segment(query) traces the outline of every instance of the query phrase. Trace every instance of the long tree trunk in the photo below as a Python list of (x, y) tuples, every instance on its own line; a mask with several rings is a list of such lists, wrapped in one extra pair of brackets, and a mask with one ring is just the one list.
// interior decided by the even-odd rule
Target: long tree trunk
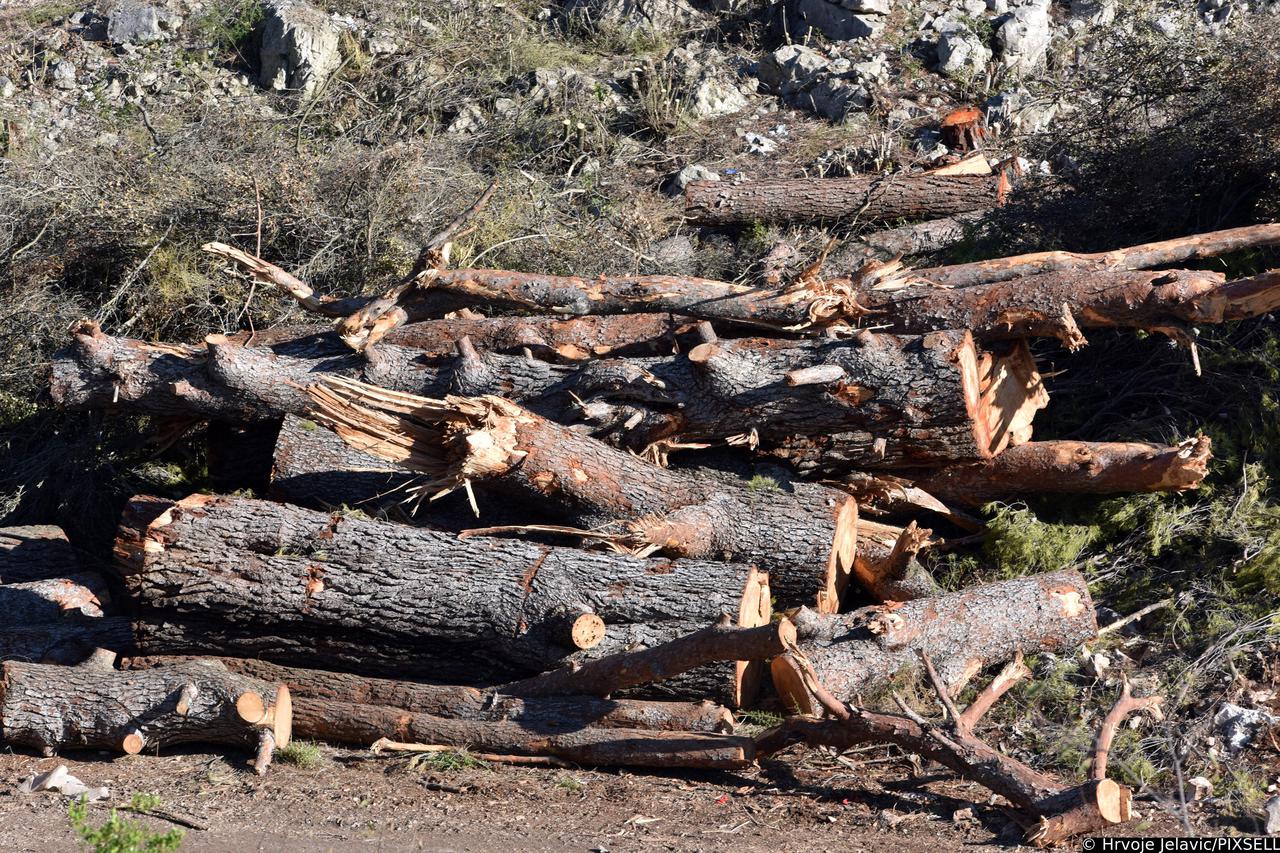
[(966, 328), (981, 339), (994, 340), (1041, 336), (1057, 338), (1071, 349), (1087, 343), (1081, 327), (1123, 327), (1159, 331), (1200, 323), (1218, 323), (1266, 314), (1280, 307), (1280, 271), (1229, 282), (1218, 272), (1181, 270), (1143, 271), (1108, 271), (1083, 269), (1060, 271), (959, 288), (918, 285), (889, 290), (867, 290), (859, 296), (860, 303), (870, 311), (869, 323), (886, 326), (897, 333), (920, 334), (939, 329)]
[(718, 769), (742, 769), (754, 762), (754, 743), (750, 738), (720, 733), (665, 731), (582, 725), (580, 721), (550, 718), (513, 721), (482, 721), (440, 717), (382, 706), (314, 698), (297, 700), (294, 707), (295, 726), (325, 741), (369, 746), (382, 739), (469, 749), (477, 752), (529, 756), (548, 756), (584, 766), (610, 766), (677, 767)]
[[(302, 708), (309, 700), (386, 706), (437, 717), (485, 722), (513, 721), (534, 729), (554, 725), (562, 729), (588, 726), (669, 731), (732, 732), (734, 724), (732, 715), (726, 708), (711, 702), (668, 702), (626, 699), (606, 699), (594, 696), (519, 697), (467, 686), (423, 683), (364, 677), (352, 674), (283, 666), (258, 659), (216, 658), (231, 671), (266, 681), (285, 684), (293, 696), (295, 712), (294, 734), (302, 738), (322, 737), (321, 732), (308, 730)], [(148, 669), (187, 663), (198, 658), (181, 656), (133, 657), (121, 661), (122, 669)]]
[[(774, 590), (783, 604), (815, 604), (821, 612), (835, 612), (852, 567), (857, 515), (853, 499), (826, 487), (798, 483), (785, 492), (769, 479), (754, 487), (730, 476), (660, 467), (577, 431), (548, 421), (501, 398), (450, 398), (444, 402), (398, 395), (392, 405), (382, 406), (382, 391), (347, 384), (315, 388), (316, 416), (353, 446), (424, 473), (428, 491), (452, 489), (475, 480), (532, 506), (551, 510), (558, 520), (578, 527), (585, 535), (642, 553), (660, 552), (675, 557), (735, 560), (756, 565), (774, 578)], [(817, 600), (795, 601), (789, 597), (796, 590), (818, 589)]]
[(1032, 276), (1050, 272), (1077, 271), (1140, 270), (1220, 255), (1245, 249), (1280, 244), (1280, 224), (1263, 224), (1194, 235), (1091, 254), (1058, 251), (1042, 252), (955, 265), (917, 269), (914, 274), (938, 285), (948, 287), (962, 287)]
[(906, 219), (930, 219), (989, 208), (1002, 200), (1009, 181), (1005, 176), (943, 176), (923, 174), (919, 175), (858, 175), (840, 178), (808, 178), (761, 180), (737, 184), (715, 181), (690, 182), (685, 191), (685, 216), (691, 220), (703, 224), (719, 225), (755, 222), (795, 222), (827, 219), (864, 222)]
[(145, 613), (174, 613), (178, 618), (217, 619), (258, 632), (292, 630), (362, 636), (369, 647), (384, 643), (417, 649), (417, 669), (439, 668), (436, 677), (481, 679), (541, 671), (568, 661), (601, 657), (619, 649), (656, 643), (698, 628), (723, 613), (753, 614), (768, 621), (769, 588), (754, 570), (740, 564), (687, 560), (643, 559), (497, 539), (465, 539), (436, 531), (328, 514), (249, 499), (194, 496), (176, 504), (156, 499), (135, 499), (127, 509), (116, 547), (119, 569), (132, 596)]
[(215, 661), (196, 662), (162, 669), (134, 672), (118, 672), (94, 658), (78, 666), (54, 666), (5, 661), (0, 686), (0, 735), (7, 744), (30, 746), (49, 751), (67, 748), (97, 748), (132, 753), (188, 742), (225, 743), (249, 747), (258, 746), (265, 737), (273, 747), (289, 743), (292, 718), (288, 688), (232, 673)]
[(1206, 435), (1171, 446), (1131, 442), (1096, 442), (1054, 441), (1030, 442), (1011, 448), (992, 460), (970, 465), (948, 467), (924, 473), (914, 481), (920, 488), (944, 501), (961, 505), (977, 506), (990, 501), (1019, 495), (1061, 493), (1102, 494), (1185, 490), (1197, 488), (1207, 474), (1212, 444)]
[(0, 527), (0, 583), (6, 584), (55, 578), (80, 571), (80, 555), (69, 541), (61, 528), (50, 525)]
[[(854, 702), (906, 672), (918, 671), (921, 651), (929, 655), (947, 686), (955, 692), (987, 666), (1013, 657), (1017, 653), (1064, 652), (1097, 635), (1097, 623), (1085, 579), (1076, 571), (1063, 571), (996, 583), (888, 607), (871, 607), (845, 614), (824, 616), (803, 609), (793, 618), (799, 637), (799, 648), (822, 683), (839, 699)], [(775, 686), (786, 704), (808, 714), (813, 711), (808, 689), (794, 677), (792, 664), (780, 657), (772, 666)]]
[(121, 405), (156, 414), (180, 414), (243, 420), (304, 413), (308, 404), (300, 386), (330, 375), (353, 375), (376, 385), (428, 396), (461, 393), (472, 396), (496, 392), (560, 423), (583, 421), (613, 444), (642, 450), (657, 442), (733, 441), (771, 445), (795, 435), (834, 437), (847, 463), (871, 468), (923, 466), (989, 458), (1011, 441), (1010, 418), (1028, 420), (1045, 398), (1025, 350), (1005, 356), (979, 352), (966, 332), (941, 332), (915, 338), (863, 333), (848, 342), (741, 339), (700, 344), (687, 354), (660, 359), (604, 359), (569, 368), (521, 356), (480, 355), (464, 341), (457, 358), (443, 364), (395, 346), (375, 348), (370, 356), (285, 353), (236, 345), (219, 336), (210, 340), (206, 354), (81, 332), (76, 338), (96, 360), (86, 363), (73, 353), (55, 359), (51, 390), (58, 403), (75, 408)]

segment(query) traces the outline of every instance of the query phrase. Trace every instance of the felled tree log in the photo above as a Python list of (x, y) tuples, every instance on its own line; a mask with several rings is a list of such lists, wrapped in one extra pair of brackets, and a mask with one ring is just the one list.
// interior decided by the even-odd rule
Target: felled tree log
[(1143, 443), (1055, 441), (1030, 442), (1008, 449), (994, 459), (970, 465), (948, 467), (925, 473), (915, 480), (916, 485), (942, 500), (956, 504), (973, 506), (1014, 495), (1062, 493), (1108, 494), (1134, 492), (1181, 491), (1197, 488), (1206, 475), (1211, 453), (1211, 441), (1206, 435), (1171, 446), (1163, 446)]
[(1262, 315), (1280, 307), (1280, 271), (1228, 282), (1221, 273), (1205, 271), (1138, 271), (1078, 269), (1026, 276), (1006, 281), (961, 287), (910, 286), (894, 289), (863, 291), (859, 301), (870, 313), (872, 322), (900, 333), (919, 334), (937, 329), (966, 328), (982, 339), (994, 340), (1041, 336), (1057, 338), (1073, 350), (1087, 343), (1081, 327), (1123, 327), (1161, 331), (1189, 324), (1210, 324)]
[(0, 585), (0, 628), (4, 628), (58, 620), (74, 614), (92, 617), (102, 617), (104, 605), (109, 605), (110, 597), (104, 579), (95, 573), (83, 572), (65, 577)]
[(941, 592), (932, 574), (915, 558), (928, 542), (931, 531), (920, 527), (913, 521), (905, 529), (860, 520), (857, 550), (852, 573), (859, 586), (881, 602), (904, 601), (935, 596)]
[(55, 578), (79, 571), (80, 561), (78, 553), (72, 546), (61, 528), (49, 525), (0, 527), (0, 583), (7, 584)]
[(905, 256), (935, 252), (961, 241), (972, 227), (981, 220), (987, 211), (978, 210), (916, 223), (912, 223), (859, 236), (855, 242), (890, 256)]
[(770, 573), (772, 590), (783, 604), (813, 604), (822, 612), (835, 612), (853, 563), (857, 515), (853, 499), (825, 487), (801, 484), (786, 492), (772, 482), (753, 488), (733, 477), (660, 467), (568, 427), (555, 424), (499, 397), (451, 398), (440, 401), (400, 394), (389, 400), (381, 389), (335, 381), (312, 388), (316, 417), (357, 448), (424, 473), (428, 491), (451, 490), (475, 480), (488, 483), (493, 489), (556, 514), (560, 521), (577, 526), (584, 534), (642, 554), (660, 552), (675, 557), (738, 560)]
[(409, 497), (405, 490), (412, 484), (423, 479), (422, 475), (398, 464), (353, 448), (314, 420), (289, 414), (283, 418), (274, 449), (268, 495), (274, 499), (319, 509), (347, 506), (362, 509), (372, 506), (387, 506), (401, 503)]
[(162, 669), (120, 673), (94, 659), (74, 668), (6, 661), (0, 681), (0, 735), (7, 744), (31, 746), (50, 752), (67, 748), (100, 748), (132, 754), (186, 742), (224, 743), (258, 748), (288, 745), (293, 720), (288, 688), (233, 673), (214, 661), (198, 662)]
[(695, 629), (724, 612), (768, 621), (768, 585), (754, 570), (740, 564), (686, 560), (643, 559), (499, 539), (465, 539), (431, 530), (314, 512), (295, 507), (247, 499), (196, 495), (178, 503), (146, 498), (135, 499), (127, 509), (116, 544), (119, 571), (143, 614), (171, 613), (179, 618), (220, 619), (233, 626), (252, 626), (255, 632), (297, 630), (312, 634), (332, 632), (363, 639), (368, 648), (384, 643), (416, 649), (415, 666), (442, 679), (461, 677), (473, 681), (541, 671), (568, 661), (599, 657), (636, 644), (651, 645)]
[(1212, 257), (1244, 249), (1280, 244), (1280, 224), (1262, 224), (1195, 235), (1090, 254), (1056, 251), (1035, 253), (956, 265), (917, 269), (914, 274), (937, 285), (948, 287), (961, 287), (1001, 281), (1052, 272), (1077, 271), (1139, 270), (1181, 263), (1189, 260)]
[(314, 698), (295, 703), (295, 725), (326, 741), (370, 745), (381, 739), (456, 747), (506, 755), (549, 756), (584, 766), (626, 766), (740, 769), (754, 762), (754, 742), (750, 738), (726, 734), (586, 726), (572, 720), (484, 721), (440, 717), (388, 707)]
[(707, 181), (690, 182), (685, 191), (685, 217), (700, 224), (719, 225), (754, 222), (796, 222), (829, 219), (868, 221), (883, 221), (899, 219), (929, 219), (989, 208), (1000, 202), (1007, 191), (1008, 179), (1002, 175), (981, 176), (897, 175), (858, 175), (841, 178), (809, 178), (762, 180), (737, 184)]
[[(588, 726), (668, 731), (732, 732), (733, 716), (726, 708), (711, 702), (669, 702), (577, 696), (523, 698), (467, 686), (422, 683), (363, 677), (345, 673), (290, 667), (254, 659), (216, 658), (228, 670), (265, 681), (285, 684), (291, 692), (295, 714), (294, 733), (301, 738), (322, 738), (324, 730), (308, 728), (309, 721), (321, 716), (328, 703), (349, 703), (385, 706), (444, 718), (488, 722), (514, 722), (539, 731), (560, 731)], [(144, 669), (188, 663), (199, 658), (179, 657), (139, 657), (122, 660), (122, 669)]]
[[(785, 341), (749, 338), (698, 345), (687, 355), (665, 360), (600, 361), (585, 365), (556, 387), (556, 394), (526, 403), (527, 408), (565, 424), (584, 416), (596, 433), (617, 444), (643, 449), (657, 442), (727, 441), (768, 447), (798, 435), (836, 443), (846, 466), (861, 462), (875, 468), (989, 458), (1009, 443), (1029, 437), (1031, 417), (1048, 399), (1025, 346), (1001, 355), (979, 352), (966, 332), (947, 332), (912, 338), (864, 334), (849, 342)], [(558, 411), (552, 401), (574, 394)]]
[[(921, 651), (932, 658), (945, 684), (954, 692), (991, 663), (1012, 658), (1016, 653), (1063, 652), (1097, 635), (1097, 623), (1085, 579), (1076, 571), (1063, 571), (979, 586), (959, 592), (906, 602), (900, 606), (874, 607), (827, 617), (803, 609), (793, 617), (799, 636), (799, 648), (822, 683), (839, 699), (852, 702), (904, 672), (918, 671)], [(796, 679), (792, 663), (780, 657), (771, 665), (775, 686), (786, 704), (808, 714), (814, 710), (808, 689)]]

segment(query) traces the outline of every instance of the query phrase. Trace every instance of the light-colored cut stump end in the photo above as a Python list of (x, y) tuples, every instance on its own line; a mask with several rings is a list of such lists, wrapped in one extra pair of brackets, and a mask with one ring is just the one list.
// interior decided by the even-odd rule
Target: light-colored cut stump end
[(286, 684), (280, 684), (277, 688), (276, 701), (272, 709), (272, 729), (277, 747), (285, 747), (290, 743), (292, 734), (292, 705), (291, 694)]
[(799, 667), (789, 655), (781, 655), (773, 660), (770, 665), (770, 672), (775, 689), (789, 713), (808, 715), (815, 713), (814, 703), (800, 673)]
[(855, 499), (849, 498), (837, 510), (832, 546), (829, 554), (823, 589), (819, 591), (815, 604), (818, 613), (833, 614), (838, 612), (841, 600), (847, 587), (855, 566), (858, 522), (858, 509)]
[(1108, 779), (1098, 780), (1095, 790), (1095, 803), (1102, 818), (1112, 825), (1127, 822), (1130, 818), (1130, 799), (1129, 790), (1115, 781)]
[(257, 725), (265, 719), (266, 713), (266, 704), (262, 696), (253, 692), (247, 692), (240, 695), (236, 700), (235, 706), (238, 716), (244, 721), (253, 725)]

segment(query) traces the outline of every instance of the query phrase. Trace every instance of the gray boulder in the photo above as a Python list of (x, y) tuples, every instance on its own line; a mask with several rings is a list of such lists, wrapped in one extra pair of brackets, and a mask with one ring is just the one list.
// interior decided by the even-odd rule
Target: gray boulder
[(312, 97), (341, 64), (339, 45), (339, 29), (323, 12), (303, 3), (291, 3), (286, 0), (268, 5), (262, 36), (260, 85), (269, 89), (298, 91), (305, 100)]
[(695, 181), (720, 181), (719, 174), (699, 164), (691, 164), (684, 167), (669, 178), (665, 187), (666, 194), (673, 197), (682, 195), (689, 184)]
[(1032, 3), (1015, 8), (996, 31), (995, 40), (1000, 52), (1001, 61), (1006, 68), (1023, 73), (1033, 72), (1043, 64), (1052, 36), (1048, 0), (1033, 0)]
[(1070, 7), (1070, 15), (1072, 19), (1093, 26), (1102, 26), (1112, 23), (1115, 18), (1118, 4), (1116, 0), (1071, 0)]
[(785, 88), (808, 84), (818, 73), (826, 69), (830, 63), (823, 55), (810, 48), (795, 44), (782, 47), (765, 56), (757, 65), (756, 76), (767, 89), (775, 93), (781, 93)]
[(888, 0), (838, 0), (834, 3), (827, 0), (794, 0), (790, 8), (795, 21), (796, 37), (803, 38), (813, 29), (830, 39), (840, 41), (869, 38), (879, 34), (885, 27), (884, 16), (888, 14), (890, 7)]
[(573, 22), (589, 25), (605, 24), (626, 29), (645, 28), (660, 32), (670, 30), (685, 29), (696, 23), (700, 16), (696, 9), (684, 0), (567, 0), (564, 6), (565, 17)]
[(936, 48), (937, 64), (938, 71), (947, 76), (973, 77), (982, 72), (992, 57), (992, 52), (969, 26), (955, 18), (943, 17), (934, 22), (933, 26), (939, 36)]
[(741, 90), (737, 73), (720, 51), (700, 45), (672, 49), (663, 62), (663, 68), (671, 74), (679, 96), (686, 109), (694, 118), (707, 119), (736, 113), (746, 108), (750, 102), (746, 94)]
[(182, 20), (175, 12), (161, 7), (126, 0), (117, 5), (109, 15), (106, 34), (109, 41), (116, 44), (127, 45), (145, 44), (170, 39), (181, 24)]

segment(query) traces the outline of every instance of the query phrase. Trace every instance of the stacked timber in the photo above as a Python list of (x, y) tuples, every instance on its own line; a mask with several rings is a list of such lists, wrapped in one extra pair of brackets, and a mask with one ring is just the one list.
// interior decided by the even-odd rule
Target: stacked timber
[[(50, 396), (66, 409), (128, 411), (211, 424), (220, 483), (264, 486), (268, 500), (237, 495), (134, 496), (121, 519), (110, 578), (81, 571), (64, 540), (46, 529), (0, 530), (0, 730), (7, 742), (49, 750), (83, 745), (127, 752), (197, 740), (250, 750), (259, 772), (291, 735), (386, 749), (472, 748), (499, 761), (738, 769), (796, 743), (833, 746), (892, 743), (934, 760), (1002, 795), (1028, 818), (1033, 842), (1046, 844), (1129, 820), (1129, 790), (1106, 777), (1106, 748), (1128, 713), (1157, 711), (1158, 700), (1123, 695), (1100, 729), (1091, 779), (1075, 785), (1038, 772), (983, 742), (974, 728), (1001, 695), (1027, 676), (1023, 655), (1069, 652), (1099, 631), (1086, 579), (1069, 570), (949, 591), (927, 569), (949, 530), (980, 537), (982, 503), (1034, 494), (1172, 491), (1196, 488), (1208, 472), (1209, 440), (1199, 436), (1171, 446), (1033, 438), (1034, 419), (1050, 399), (1027, 340), (1047, 337), (1077, 349), (1087, 328), (1146, 328), (1189, 343), (1186, 326), (1261, 315), (1280, 306), (1280, 272), (1241, 278), (1164, 266), (1280, 240), (1280, 226), (1259, 226), (1089, 255), (1052, 253), (912, 271), (893, 259), (825, 278), (818, 263), (786, 282), (774, 266), (762, 285), (673, 276), (577, 277), (447, 266), (453, 223), (398, 284), (374, 298), (325, 299), (292, 274), (225, 243), (205, 247), (329, 322), (173, 344), (128, 340), (83, 322), (51, 366)], [(689, 187), (690, 218), (720, 227), (760, 219), (946, 217), (936, 232), (951, 232), (1010, 191), (1008, 174), (966, 174), (963, 160), (954, 174)], [(903, 700), (892, 714), (867, 707), (910, 676), (928, 681), (948, 715), (945, 731)], [(734, 732), (734, 710), (780, 709), (787, 722), (753, 738)], [(964, 711), (954, 706), (957, 691), (1005, 664)], [(883, 241), (929, 240), (927, 231), (891, 230)], [(248, 435), (272, 451), (235, 454)]]

